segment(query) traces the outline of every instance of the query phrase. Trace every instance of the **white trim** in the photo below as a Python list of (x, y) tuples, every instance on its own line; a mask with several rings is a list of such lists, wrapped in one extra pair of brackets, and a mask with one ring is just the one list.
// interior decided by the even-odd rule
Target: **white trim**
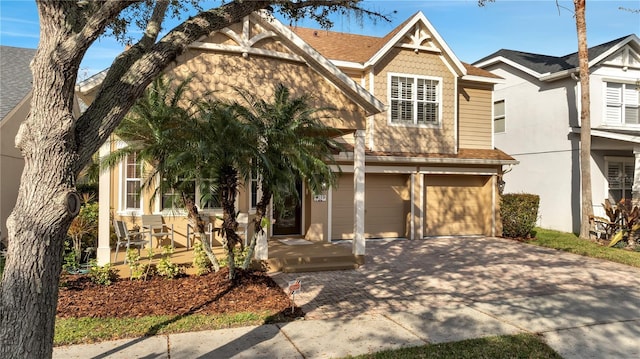
[[(459, 129), (458, 131), (459, 123), (458, 111), (460, 104), (460, 97), (458, 87), (458, 82), (456, 79), (454, 82), (454, 91), (453, 95), (454, 101), (454, 114), (453, 118), (454, 124), (454, 153), (458, 154), (459, 146)], [(444, 123), (444, 120), (441, 121)]]
[(497, 56), (488, 59), (481, 62), (476, 63), (472, 65), (477, 67), (482, 68), (501, 62), (505, 64), (515, 68), (532, 76), (538, 79), (544, 75), (518, 63), (508, 59), (502, 56)]
[[(405, 174), (416, 173), (418, 167), (412, 166), (379, 166), (365, 165), (365, 173), (390, 174)], [(343, 173), (354, 173), (354, 165), (341, 165), (340, 168)], [(337, 172), (339, 166), (333, 165), (331, 167), (332, 171)]]
[(189, 48), (193, 49), (213, 51), (236, 53), (253, 55), (257, 55), (299, 62), (306, 62), (301, 56), (295, 54), (291, 54), (269, 50), (240, 46), (199, 42), (197, 41), (189, 45)]
[(415, 50), (427, 52), (435, 53), (439, 54), (442, 53), (441, 49), (435, 47), (429, 46), (416, 45), (404, 43), (400, 44), (395, 45), (395, 47)]
[[(387, 109), (387, 125), (395, 127), (420, 128), (442, 128), (444, 122), (443, 115), (444, 100), (443, 95), (443, 78), (439, 77), (414, 74), (391, 72), (387, 72), (387, 100), (388, 104)], [(415, 87), (412, 96), (411, 101), (413, 106), (414, 114), (413, 123), (401, 123), (393, 122), (392, 118), (391, 103), (391, 94), (392, 88), (391, 83), (393, 77), (413, 78)], [(417, 107), (418, 101), (416, 97), (417, 95), (417, 80), (422, 80), (437, 81), (437, 90), (438, 118), (436, 123), (417, 123)], [(458, 88), (454, 85), (454, 90)], [(456, 111), (454, 108), (454, 115)], [(454, 96), (457, 96), (457, 92)]]
[(611, 55), (631, 42), (635, 42), (636, 44), (640, 45), (640, 38), (633, 33), (610, 48), (599, 56), (595, 58), (589, 62), (589, 68), (597, 64), (605, 59)]
[(489, 83), (494, 84), (499, 84), (506, 83), (506, 80), (501, 78), (496, 78), (488, 77), (473, 75), (465, 75), (460, 78), (463, 80), (477, 82)]
[(473, 175), (490, 175), (492, 176), (498, 174), (498, 169), (494, 168), (469, 168), (447, 167), (420, 167), (418, 172), (424, 174), (450, 174)]
[(415, 179), (416, 173), (412, 173), (410, 176), (410, 219), (411, 217), (410, 224), (410, 230), (409, 239), (415, 239), (415, 222), (416, 220), (414, 207), (415, 209)]
[[(379, 50), (364, 64), (365, 67), (372, 66), (384, 58), (387, 53), (420, 22), (424, 25), (435, 41), (435, 42), (439, 44), (443, 52), (448, 55), (456, 70), (455, 72), (458, 76), (462, 75), (466, 75), (466, 70), (465, 68), (436, 30), (421, 11), (419, 12), (408, 21), (403, 28), (399, 31)], [(449, 63), (449, 61), (445, 61), (445, 63)]]
[(329, 59), (336, 66), (340, 68), (351, 69), (360, 70), (364, 70), (365, 68), (361, 63), (342, 60)]
[[(411, 163), (428, 165), (426, 164), (445, 164), (468, 165), (498, 165), (519, 164), (519, 161), (515, 160), (503, 160), (481, 159), (470, 159), (448, 158), (436, 158), (414, 157), (392, 156), (366, 156), (366, 162), (399, 163)], [(335, 157), (337, 160), (352, 160), (352, 155), (346, 153), (342, 153)], [(344, 171), (345, 167), (341, 167)]]
[(328, 196), (327, 205), (328, 205), (327, 212), (328, 216), (327, 223), (327, 237), (326, 242), (331, 242), (332, 238), (332, 211), (333, 193), (334, 189), (332, 186), (327, 192), (327, 198)]
[(492, 227), (491, 234), (494, 238), (496, 235), (496, 191), (497, 179), (497, 175), (493, 175), (495, 176), (492, 176)]

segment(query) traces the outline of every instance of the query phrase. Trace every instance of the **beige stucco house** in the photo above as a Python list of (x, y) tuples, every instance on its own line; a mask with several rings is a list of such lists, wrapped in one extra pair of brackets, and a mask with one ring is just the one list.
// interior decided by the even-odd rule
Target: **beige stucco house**
[[(492, 89), (501, 79), (493, 74), (460, 62), (455, 55), (422, 13), (417, 13), (383, 38), (285, 26), (273, 18), (256, 13), (236, 24), (191, 44), (189, 49), (165, 73), (180, 80), (192, 75), (191, 86), (195, 96), (216, 90), (216, 96), (236, 97), (235, 87), (241, 87), (269, 100), (276, 83), (281, 83), (290, 88), (294, 95), (312, 94), (318, 106), (328, 106), (338, 109), (329, 124), (341, 130), (347, 149), (337, 156), (342, 173), (337, 186), (316, 197), (302, 186), (300, 205), (287, 211), (285, 216), (272, 213), (276, 220), (268, 231), (269, 237), (292, 236), (323, 242), (342, 239), (353, 239), (353, 254), (365, 255), (366, 238), (399, 238), (420, 239), (432, 236), (465, 235), (496, 235), (500, 233), (498, 210), (498, 184), (503, 166), (517, 163), (512, 157), (493, 147)], [(176, 245), (185, 245), (186, 222), (183, 216), (163, 212), (161, 201), (149, 202), (144, 193), (132, 202), (126, 188), (137, 178), (127, 176), (126, 168), (135, 164), (123, 165), (104, 174), (100, 184), (102, 217), (99, 251), (104, 259), (108, 249), (108, 208), (112, 208), (115, 215), (124, 217), (146, 213), (166, 214), (165, 221), (174, 223)], [(237, 200), (239, 210), (252, 215), (258, 190), (247, 184)], [(78, 85), (78, 93), (89, 103), (100, 83), (100, 74)], [(200, 208), (212, 217), (220, 210), (215, 208)]]

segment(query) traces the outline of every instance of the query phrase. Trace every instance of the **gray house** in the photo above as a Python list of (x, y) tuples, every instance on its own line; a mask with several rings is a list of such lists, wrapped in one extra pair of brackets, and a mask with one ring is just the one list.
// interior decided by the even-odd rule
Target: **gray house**
[[(580, 214), (580, 167), (579, 163), (580, 133), (580, 74), (578, 70), (578, 57), (576, 52), (560, 57), (502, 49), (477, 61), (474, 65), (502, 77), (505, 81), (496, 85), (494, 93), (494, 125), (495, 145), (516, 158), (521, 163), (504, 176), (506, 192), (525, 192), (539, 194), (541, 198), (539, 226), (566, 231), (579, 232)], [(640, 200), (640, 40), (637, 35), (632, 34), (589, 48), (589, 55), (592, 137), (591, 165), (594, 214), (604, 216), (602, 204), (606, 199), (617, 203), (621, 198)], [(566, 49), (572, 49), (574, 45), (568, 44)]]
[(14, 206), (16, 201), (20, 179), (24, 163), (23, 159), (19, 150), (15, 148), (15, 139), (19, 126), (26, 118), (30, 109), (32, 80), (32, 76), (29, 65), (37, 50), (5, 46), (0, 46), (0, 231), (0, 240), (5, 243), (7, 230), (6, 221)]

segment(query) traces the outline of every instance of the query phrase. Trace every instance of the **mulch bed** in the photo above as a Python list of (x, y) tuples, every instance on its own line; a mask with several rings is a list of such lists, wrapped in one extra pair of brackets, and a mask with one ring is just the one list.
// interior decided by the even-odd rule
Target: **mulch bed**
[(211, 273), (201, 276), (186, 276), (174, 279), (155, 277), (145, 281), (137, 280), (120, 279), (108, 286), (93, 284), (87, 276), (69, 275), (62, 279), (63, 286), (60, 288), (57, 313), (58, 318), (101, 317), (138, 317), (152, 315), (229, 314), (244, 312), (260, 312), (269, 311), (291, 319), (305, 315), (299, 307), (291, 314), (291, 300), (271, 277), (262, 272), (238, 270), (236, 279), (233, 283), (228, 280), (228, 268), (215, 273)]

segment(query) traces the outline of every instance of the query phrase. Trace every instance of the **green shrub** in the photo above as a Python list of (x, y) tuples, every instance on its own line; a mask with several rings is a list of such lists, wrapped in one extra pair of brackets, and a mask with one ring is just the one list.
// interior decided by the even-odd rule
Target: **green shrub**
[(117, 279), (117, 271), (112, 268), (108, 263), (103, 266), (99, 266), (95, 260), (91, 260), (90, 265), (89, 276), (94, 283), (101, 285), (107, 286)]
[(538, 218), (539, 199), (539, 195), (521, 193), (519, 194), (506, 194), (502, 196), (500, 212), (503, 229), (503, 236), (511, 238), (529, 238)]
[(182, 269), (176, 264), (170, 261), (171, 254), (173, 253), (173, 249), (169, 246), (163, 246), (162, 257), (156, 266), (156, 272), (160, 275), (166, 277), (170, 279), (175, 278), (182, 273)]
[(205, 251), (201, 242), (194, 243), (194, 252), (193, 265), (196, 270), (196, 274), (199, 276), (210, 272), (212, 265), (210, 260)]

